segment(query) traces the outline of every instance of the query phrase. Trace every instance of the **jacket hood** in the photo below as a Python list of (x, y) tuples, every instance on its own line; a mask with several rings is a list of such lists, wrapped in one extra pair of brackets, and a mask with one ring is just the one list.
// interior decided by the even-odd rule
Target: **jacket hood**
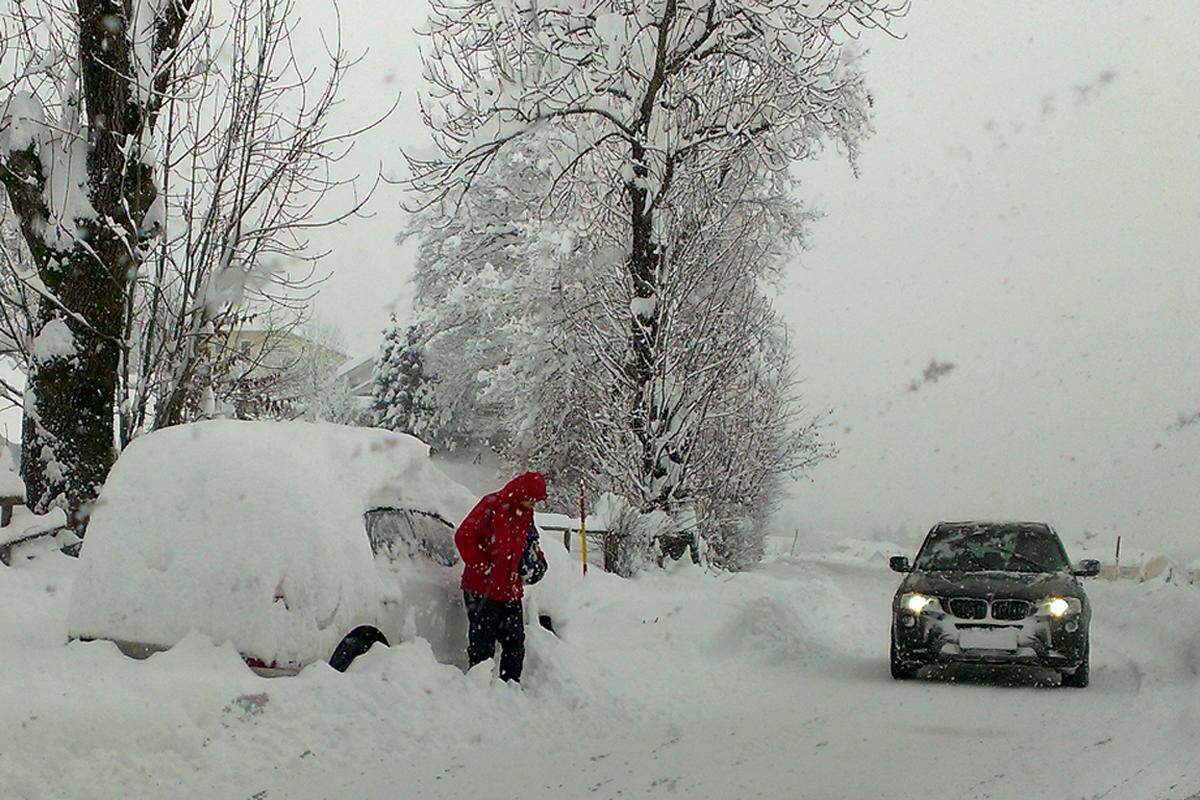
[(522, 474), (509, 481), (503, 488), (500, 493), (505, 500), (514, 500), (519, 502), (528, 500), (541, 501), (547, 499), (546, 483), (544, 477), (540, 472), (530, 471)]

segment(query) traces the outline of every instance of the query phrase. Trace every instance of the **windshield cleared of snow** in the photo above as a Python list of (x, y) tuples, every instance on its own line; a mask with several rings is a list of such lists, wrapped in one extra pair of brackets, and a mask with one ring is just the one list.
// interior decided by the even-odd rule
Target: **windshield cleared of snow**
[(1068, 562), (1061, 545), (1053, 534), (1043, 527), (966, 524), (939, 526), (930, 533), (916, 560), (916, 569), (923, 571), (973, 572), (994, 571), (1048, 573), (1068, 569)]

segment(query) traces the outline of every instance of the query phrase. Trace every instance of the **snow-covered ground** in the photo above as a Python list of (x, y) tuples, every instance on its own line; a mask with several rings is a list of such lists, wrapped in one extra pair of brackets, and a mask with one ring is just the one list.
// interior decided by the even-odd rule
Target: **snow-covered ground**
[[(790, 537), (760, 569), (741, 575), (711, 575), (689, 565), (627, 581), (593, 571), (585, 584), (594, 597), (567, 625), (561, 638), (531, 627), (524, 688), (495, 683), (484, 669), (466, 674), (436, 662), (422, 641), (372, 651), (342, 676), (319, 663), (294, 678), (262, 679), (247, 670), (232, 649), (193, 635), (169, 652), (136, 663), (104, 643), (66, 644), (66, 608), (78, 563), (44, 546), (27, 546), (14, 566), (0, 571), (0, 797), (17, 798), (439, 798), (691, 797), (696, 798), (1188, 798), (1200, 795), (1200, 625), (1200, 588), (1161, 583), (1089, 582), (1095, 608), (1092, 686), (1084, 691), (1055, 688), (1053, 677), (953, 671), (915, 682), (893, 683), (886, 664), (888, 601), (897, 581), (866, 543), (826, 555), (789, 556)], [(554, 569), (570, 568), (564, 558), (553, 558)]]

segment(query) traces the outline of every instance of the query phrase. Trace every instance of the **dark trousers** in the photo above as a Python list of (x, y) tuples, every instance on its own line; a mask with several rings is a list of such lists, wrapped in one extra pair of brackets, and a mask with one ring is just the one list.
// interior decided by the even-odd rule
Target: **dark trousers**
[(500, 680), (520, 681), (523, 666), (525, 637), (522, 604), (520, 600), (502, 602), (465, 590), (463, 594), (469, 623), (469, 641), (467, 651), (470, 667), (494, 657), (496, 644), (500, 643), (501, 653), (499, 668)]

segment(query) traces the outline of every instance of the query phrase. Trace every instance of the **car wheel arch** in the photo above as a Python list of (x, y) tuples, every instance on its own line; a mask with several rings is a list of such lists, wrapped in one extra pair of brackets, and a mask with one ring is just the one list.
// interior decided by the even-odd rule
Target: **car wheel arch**
[(354, 628), (342, 638), (328, 659), (329, 665), (339, 672), (344, 672), (356, 658), (370, 650), (374, 644), (380, 643), (387, 647), (391, 647), (388, 639), (375, 625), (363, 624)]

